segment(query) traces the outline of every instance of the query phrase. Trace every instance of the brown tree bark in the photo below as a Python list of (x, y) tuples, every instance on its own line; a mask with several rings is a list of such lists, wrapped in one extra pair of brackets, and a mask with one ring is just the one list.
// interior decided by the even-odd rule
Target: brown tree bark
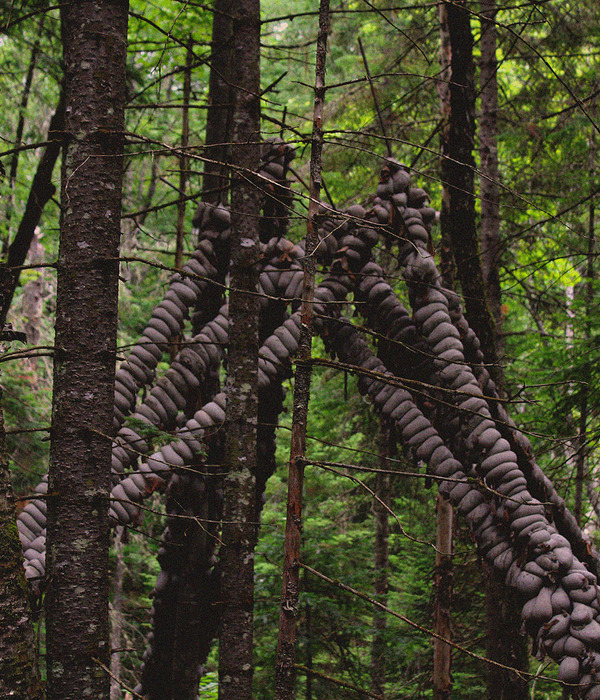
[[(583, 506), (583, 495), (588, 446), (589, 394), (589, 388), (592, 378), (590, 361), (585, 361), (581, 373), (581, 384), (579, 400), (579, 419), (578, 432), (575, 444), (576, 453), (575, 458), (575, 494), (573, 514), (579, 526), (581, 526)], [(588, 233), (586, 263), (586, 278), (584, 288), (585, 320), (584, 325), (584, 338), (585, 348), (589, 345), (592, 335), (591, 319), (593, 313), (594, 289), (595, 225), (595, 202), (593, 196), (588, 203)], [(595, 161), (595, 135), (592, 131), (590, 153), (590, 189), (594, 187)]]
[(34, 233), (46, 204), (57, 190), (52, 182), (52, 174), (61, 149), (64, 118), (64, 102), (62, 92), (56, 110), (50, 122), (47, 139), (50, 143), (45, 147), (32, 182), (26, 206), (14, 239), (9, 247), (7, 259), (5, 265), (0, 266), (0, 326), (4, 324), (20, 277), (20, 268), (25, 262)]
[(481, 214), (481, 225), (480, 238), (482, 271), (489, 306), (497, 327), (495, 342), (497, 355), (501, 358), (503, 344), (500, 330), (502, 322), (502, 300), (500, 280), (500, 270), (502, 247), (500, 232), (499, 204), (500, 198), (497, 136), (498, 100), (496, 42), (496, 31), (495, 20), (497, 12), (496, 0), (482, 0), (480, 10), (481, 37), (480, 42), (480, 105), (479, 134)]
[(450, 210), (450, 195), (449, 186), (443, 175), (445, 166), (443, 157), (444, 149), (450, 137), (450, 118), (451, 114), (450, 99), (451, 59), (451, 48), (448, 21), (447, 3), (441, 2), (438, 7), (438, 12), (440, 27), (440, 79), (438, 83), (438, 91), (440, 102), (441, 125), (440, 130), (440, 154), (441, 185), (442, 189), (440, 219), (441, 237), (439, 247), (440, 270), (444, 286), (449, 289), (454, 289), (456, 276), (456, 265), (452, 249), (449, 224)]
[(0, 406), (0, 698), (20, 698), (28, 700), (42, 699), (42, 691), (37, 664), (35, 638), (23, 566), (22, 550), (15, 519), (15, 502), (10, 477), (3, 413)]
[(310, 392), (312, 345), (313, 310), (316, 264), (314, 253), (318, 244), (317, 223), (316, 219), (320, 201), (323, 136), (323, 115), (325, 95), (325, 72), (327, 49), (327, 38), (330, 25), (329, 0), (321, 0), (319, 12), (319, 28), (317, 40), (313, 121), (310, 168), (310, 194), (305, 243), (304, 274), (302, 289), (301, 324), (294, 387), (292, 432), (291, 436), (283, 573), (276, 666), (275, 691), (275, 700), (294, 700), (296, 693), (296, 643), (299, 594), (300, 587), (299, 570), (301, 544), (303, 483), (307, 422)]
[(479, 244), (475, 213), (474, 176), (475, 163), (473, 154), (475, 126), (475, 106), (473, 44), (469, 13), (464, 0), (455, 2), (444, 2), (450, 48), (450, 70), (448, 90), (449, 106), (447, 125), (442, 129), (442, 150), (441, 173), (442, 181), (448, 189), (448, 202), (447, 225), (468, 320), (479, 339), (486, 361), (491, 363), (490, 372), (495, 381), (497, 377), (495, 369), (498, 362), (495, 340), (494, 323), (487, 301), (479, 251)]
[(46, 600), (47, 668), (47, 700), (109, 699), (110, 679), (106, 669), (110, 663), (108, 608), (109, 571), (108, 566), (109, 529), (108, 506), (111, 484), (111, 437), (113, 421), (123, 146), (128, 5), (127, 0), (107, 0), (102, 3), (80, 0), (68, 2), (61, 10), (65, 79), (65, 148), (62, 172), (60, 237), (55, 335), (53, 404), (49, 476), (47, 552), (48, 587)]
[[(501, 391), (502, 373), (499, 363), (499, 330), (487, 302), (488, 280), (493, 285), (498, 281), (499, 257), (491, 254), (497, 252), (498, 241), (485, 239), (486, 261), (482, 266), (475, 215), (474, 178), (475, 93), (474, 84), (473, 42), (470, 24), (470, 16), (464, 0), (454, 3), (445, 3), (446, 35), (446, 66), (449, 70), (445, 109), (446, 123), (442, 131), (442, 180), (447, 191), (447, 208), (441, 222), (443, 231), (447, 228), (469, 323), (477, 335), (492, 377)], [(496, 84), (494, 78), (496, 68), (494, 26), (495, 8), (492, 0), (486, 0), (482, 10), (482, 78), (485, 95), (482, 100), (484, 167), (490, 168), (485, 184), (485, 206), (482, 205), (482, 229), (498, 236), (498, 189), (491, 186), (497, 179), (497, 149), (495, 141), (497, 106)], [(486, 653), (489, 658), (506, 666), (526, 669), (526, 652), (523, 639), (520, 635), (521, 620), (510, 592), (494, 583), (492, 575), (485, 575), (486, 602)], [(491, 700), (510, 698), (525, 700), (527, 685), (515, 674), (491, 664), (486, 666), (487, 697)], [(500, 290), (498, 286), (491, 291), (499, 303)]]
[[(35, 277), (29, 281), (23, 286), (22, 299), (22, 310), (25, 321), (24, 330), (29, 344), (35, 346), (40, 343), (40, 324), (43, 314), (44, 267), (36, 271)], [(42, 264), (44, 260), (44, 248), (38, 236), (34, 233), (30, 247), (28, 259), (31, 264)], [(26, 361), (33, 373), (32, 386), (37, 386), (37, 372), (40, 358), (30, 357)]]
[(233, 53), (237, 57), (232, 67), (234, 91), (231, 208), (231, 256), (229, 306), (230, 330), (228, 356), (225, 465), (221, 560), (221, 594), (223, 605), (219, 643), (219, 700), (251, 700), (253, 669), (253, 593), (254, 549), (257, 535), (256, 516), (256, 453), (258, 394), (259, 305), (258, 282), (260, 193), (255, 178), (260, 162), (260, 12), (258, 0), (240, 0), (233, 8)]
[(216, 0), (214, 5), (212, 31), (208, 106), (204, 156), (206, 160), (204, 168), (202, 199), (207, 202), (216, 203), (223, 200), (226, 196), (228, 180), (229, 145), (231, 139), (233, 98), (232, 87), (232, 52), (233, 48), (232, 35), (233, 27), (232, 20), (233, 0)]

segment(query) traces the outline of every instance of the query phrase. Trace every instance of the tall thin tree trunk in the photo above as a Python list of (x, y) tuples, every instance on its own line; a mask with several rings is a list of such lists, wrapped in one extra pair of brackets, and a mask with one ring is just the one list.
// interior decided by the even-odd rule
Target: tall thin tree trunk
[(450, 47), (450, 60), (449, 107), (447, 127), (442, 128), (442, 158), (441, 167), (442, 181), (448, 189), (448, 206), (447, 225), (468, 320), (479, 339), (486, 361), (491, 363), (490, 372), (496, 381), (497, 377), (496, 367), (498, 359), (495, 341), (494, 322), (487, 303), (479, 251), (479, 246), (475, 215), (474, 178), (475, 161), (473, 156), (475, 125), (475, 109), (473, 40), (466, 0), (451, 2), (444, 1)]
[[(374, 594), (376, 599), (385, 606), (387, 604), (389, 559), (388, 545), (389, 533), (390, 475), (380, 471), (376, 474), (375, 497), (373, 507), (375, 518), (374, 569)], [(373, 636), (371, 646), (371, 692), (384, 698), (386, 685), (386, 628), (387, 614), (379, 608), (373, 608)], [(391, 439), (390, 428), (385, 419), (381, 419), (379, 430), (379, 469), (388, 471), (389, 465), (388, 458), (391, 452)]]
[[(40, 49), (40, 41), (46, 17), (46, 12), (40, 18), (38, 35), (35, 40), (30, 56), (29, 62), (19, 108), (19, 115), (15, 137), (15, 147), (21, 146), (25, 123), (25, 117), (38, 56)], [(9, 191), (6, 199), (5, 214), (6, 234), (2, 241), (2, 250), (3, 254), (7, 251), (11, 233), (10, 225), (12, 217), (14, 205), (14, 199), (20, 151), (16, 150), (13, 154), (11, 159), (9, 171)]]
[(497, 136), (498, 98), (495, 18), (497, 13), (496, 0), (482, 0), (480, 11), (481, 18), (480, 61), (480, 118), (479, 122), (480, 154), (481, 228), (480, 237), (482, 270), (489, 306), (497, 327), (495, 336), (496, 352), (498, 356), (502, 356), (503, 343), (500, 331), (502, 322), (501, 300), (500, 269), (502, 246), (500, 235), (499, 196), (500, 198)]
[(184, 71), (183, 90), (182, 125), (181, 148), (181, 154), (179, 158), (179, 189), (180, 200), (177, 205), (176, 247), (175, 258), (175, 268), (181, 268), (183, 258), (183, 245), (185, 230), (185, 215), (186, 205), (185, 198), (188, 179), (188, 163), (187, 150), (189, 142), (189, 105), (191, 93), (191, 67), (193, 58), (192, 43), (192, 38), (189, 36), (186, 57), (186, 63)]
[(15, 502), (10, 477), (3, 412), (0, 405), (0, 697), (28, 700), (37, 700), (42, 698), (42, 691), (37, 664), (35, 638), (24, 573), (22, 549), (15, 520)]
[[(494, 345), (493, 353), (486, 353), (489, 360), (501, 358), (503, 353), (502, 330), (502, 295), (500, 281), (501, 247), (499, 206), (500, 200), (497, 134), (498, 100), (496, 42), (496, 19), (497, 9), (495, 0), (481, 0), (480, 80), (481, 110), (479, 125), (480, 149), (481, 229), (480, 233), (481, 265), (485, 294), (494, 324), (487, 332)], [(502, 665), (486, 665), (487, 697), (491, 700), (525, 700), (528, 695), (527, 684), (523, 678), (502, 666), (527, 670), (527, 655), (524, 638), (520, 635), (521, 617), (514, 598), (490, 568), (484, 565), (484, 573), (486, 604), (486, 656)], [(492, 375), (501, 393), (503, 383), (503, 371), (499, 362), (493, 369)], [(484, 325), (489, 317), (481, 316), (479, 325)]]
[(316, 266), (315, 251), (318, 243), (317, 224), (316, 218), (320, 201), (323, 136), (323, 115), (325, 95), (325, 74), (328, 34), (330, 25), (329, 0), (320, 0), (319, 27), (317, 41), (315, 79), (315, 91), (310, 169), (311, 174), (302, 293), (301, 315), (302, 319), (294, 386), (292, 431), (290, 450), (282, 590), (277, 651), (275, 687), (275, 700), (294, 700), (296, 693), (296, 671), (295, 667), (297, 623), (300, 582), (299, 577), (299, 567), (301, 544), (303, 484), (307, 421), (310, 392), (312, 346), (313, 306)]
[(39, 223), (45, 205), (55, 193), (56, 189), (52, 181), (52, 174), (61, 149), (64, 120), (64, 101), (62, 91), (58, 104), (49, 126), (47, 139), (50, 143), (45, 147), (34, 175), (23, 215), (13, 241), (9, 246), (7, 259), (5, 265), (0, 265), (0, 326), (4, 324), (20, 277), (20, 268), (25, 262), (35, 230)]
[(305, 700), (312, 700), (313, 693), (312, 690), (312, 683), (313, 677), (311, 672), (313, 668), (313, 644), (312, 637), (313, 633), (312, 626), (312, 612), (310, 602), (307, 601), (305, 607), (305, 618), (306, 640), (306, 666), (308, 670), (306, 674), (305, 696)]
[(209, 79), (209, 92), (204, 156), (206, 160), (204, 170), (202, 200), (215, 203), (221, 201), (226, 197), (228, 178), (228, 168), (232, 122), (233, 97), (232, 88), (232, 56), (233, 46), (232, 35), (233, 27), (232, 20), (233, 4), (232, 0), (215, 0), (213, 14), (211, 49), (211, 69)]
[[(453, 585), (453, 568), (452, 564), (453, 544), (453, 510), (451, 504), (438, 493), (436, 503), (436, 555), (435, 576), (434, 631), (444, 639), (451, 640), (451, 612)], [(434, 638), (433, 667), (433, 696), (435, 700), (448, 700), (451, 695), (452, 684), (451, 669), (451, 646), (438, 638)]]
[(448, 29), (447, 5), (444, 1), (438, 5), (438, 11), (440, 27), (440, 79), (438, 83), (438, 92), (440, 100), (441, 127), (440, 132), (440, 169), (442, 174), (441, 181), (442, 190), (440, 219), (441, 237), (439, 250), (440, 268), (444, 286), (449, 289), (455, 289), (456, 268), (450, 236), (449, 222), (450, 210), (450, 193), (448, 184), (443, 176), (444, 169), (443, 152), (449, 136), (451, 110), (450, 105), (451, 53), (450, 35)]
[(62, 201), (55, 336), (54, 381), (48, 497), (46, 629), (47, 647), (47, 700), (108, 700), (110, 694), (108, 596), (109, 579), (108, 560), (109, 536), (108, 506), (111, 484), (111, 437), (113, 421), (117, 318), (118, 274), (126, 87), (125, 76), (128, 6), (125, 0), (80, 0), (67, 3), (61, 10), (65, 74), (65, 123), (66, 139), (62, 173)]
[(219, 700), (251, 700), (253, 669), (253, 595), (254, 549), (257, 535), (256, 516), (256, 452), (258, 397), (259, 299), (257, 294), (258, 283), (260, 191), (254, 178), (260, 163), (260, 12), (258, 0), (240, 0), (233, 8), (233, 52), (237, 59), (232, 67), (234, 91), (231, 209), (231, 257), (229, 307), (230, 328), (228, 358), (225, 463), (221, 564), (221, 590), (223, 605), (219, 643)]

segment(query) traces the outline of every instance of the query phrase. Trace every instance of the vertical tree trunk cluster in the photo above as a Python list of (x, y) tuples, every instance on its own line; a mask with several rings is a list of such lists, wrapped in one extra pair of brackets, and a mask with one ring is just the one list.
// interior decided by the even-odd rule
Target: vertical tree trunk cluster
[(261, 198), (256, 177), (260, 161), (260, 13), (258, 0), (241, 0), (231, 7), (233, 27), (232, 50), (235, 59), (232, 65), (232, 79), (234, 95), (231, 194), (231, 253), (229, 307), (229, 334), (225, 458), (225, 468), (221, 560), (222, 579), (221, 588), (223, 607), (219, 645), (219, 699), (224, 700), (250, 700), (252, 696), (253, 657), (253, 596), (254, 550), (257, 535), (256, 514), (256, 449), (258, 402), (259, 299), (258, 294), (258, 264), (260, 252), (258, 226)]
[(106, 670), (110, 663), (108, 612), (108, 553), (109, 541), (108, 500), (111, 484), (111, 436), (113, 420), (123, 146), (128, 3), (124, 0), (68, 2), (61, 10), (65, 81), (65, 146), (62, 171), (61, 216), (54, 364), (54, 383), (48, 499), (48, 588), (46, 598), (48, 700), (79, 700), (86, 697), (102, 700), (109, 697), (109, 676)]
[(502, 321), (501, 303), (500, 266), (502, 247), (500, 235), (499, 200), (500, 191), (499, 184), (498, 149), (497, 138), (498, 98), (495, 18), (497, 13), (496, 0), (481, 0), (480, 75), (480, 103), (479, 134), (481, 214), (480, 240), (482, 272), (487, 294), (488, 304), (496, 325), (496, 352), (498, 357), (502, 357), (502, 337), (500, 332)]

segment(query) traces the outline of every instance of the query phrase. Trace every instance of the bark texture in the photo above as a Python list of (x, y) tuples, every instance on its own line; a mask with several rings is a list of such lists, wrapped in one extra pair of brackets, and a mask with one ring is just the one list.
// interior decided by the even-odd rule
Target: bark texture
[(514, 595), (510, 594), (501, 578), (486, 564), (484, 570), (486, 594), (486, 657), (506, 666), (504, 667), (487, 663), (486, 672), (487, 699), (492, 700), (527, 700), (529, 695), (527, 678), (508, 668), (529, 671), (526, 638), (520, 633), (521, 615)]
[(219, 699), (224, 700), (251, 700), (253, 668), (253, 595), (254, 549), (257, 535), (256, 518), (256, 454), (258, 395), (259, 306), (258, 285), (260, 191), (255, 180), (260, 162), (260, 21), (258, 0), (243, 0), (233, 6), (233, 52), (237, 59), (232, 67), (234, 91), (231, 208), (231, 258), (229, 308), (230, 328), (228, 357), (225, 468), (221, 563), (222, 572), (221, 589), (223, 605), (219, 652)]
[(22, 561), (22, 550), (15, 519), (15, 509), (14, 494), (11, 486), (3, 414), (0, 406), (0, 698), (23, 700), (36, 700), (42, 697), (42, 690), (38, 674), (35, 639)]
[[(46, 14), (42, 14), (39, 24), (39, 31), (31, 51), (27, 72), (20, 101), (18, 122), (14, 141), (16, 146), (20, 146), (22, 141), (25, 124), (25, 118), (38, 57), (40, 50), (40, 41), (46, 17)], [(11, 231), (10, 226), (13, 212), (16, 181), (20, 156), (20, 151), (16, 149), (11, 158), (9, 172), (9, 189), (5, 207), (5, 215), (6, 235), (2, 241), (2, 252), (4, 253), (8, 247), (8, 243)]]
[(311, 377), (312, 333), (314, 317), (314, 298), (316, 263), (315, 251), (319, 242), (317, 217), (322, 180), (323, 116), (325, 96), (325, 72), (327, 49), (327, 38), (330, 25), (329, 0), (320, 0), (319, 29), (317, 40), (313, 121), (310, 168), (310, 198), (309, 202), (302, 289), (301, 321), (293, 400), (293, 416), (288, 477), (288, 489), (282, 589), (276, 666), (275, 695), (276, 700), (292, 700), (295, 696), (296, 664), (296, 639), (300, 582), (299, 570), (302, 530), (302, 510), (304, 463), (306, 447), (306, 436)]
[(475, 106), (473, 44), (469, 13), (464, 0), (455, 2), (444, 2), (450, 46), (450, 82), (448, 86), (449, 102), (448, 121), (442, 131), (442, 155), (441, 170), (442, 180), (448, 191), (447, 225), (457, 270), (457, 275), (463, 294), (467, 317), (480, 342), (486, 361), (491, 363), (490, 372), (495, 380), (497, 376), (495, 369), (498, 361), (495, 342), (494, 322), (487, 303), (480, 258), (475, 213), (474, 180), (474, 160)]
[(46, 595), (48, 700), (109, 699), (110, 678), (105, 669), (110, 663), (108, 611), (108, 553), (109, 539), (108, 500), (111, 484), (111, 436), (113, 422), (124, 115), (128, 3), (123, 0), (108, 0), (102, 3), (82, 0), (64, 5), (61, 16), (65, 75), (65, 147), (62, 170), (60, 247), (59, 251), (48, 513), (48, 591)]
[(233, 98), (231, 77), (232, 63), (231, 59), (233, 47), (232, 34), (233, 29), (232, 16), (233, 0), (216, 0), (214, 4), (211, 49), (211, 68), (209, 80), (209, 105), (207, 111), (207, 123), (204, 156), (206, 160), (204, 170), (202, 199), (207, 202), (216, 203), (226, 198), (228, 179), (229, 145), (231, 138)]
[[(496, 43), (496, 31), (495, 20), (497, 12), (495, 0), (481, 0), (480, 77), (480, 111), (479, 128), (480, 146), (481, 230), (480, 234), (482, 271), (490, 310), (498, 327), (502, 324), (500, 270), (502, 246), (500, 235), (499, 200), (500, 196), (497, 135), (498, 101)], [(497, 332), (496, 339), (497, 356), (502, 356), (502, 336)]]

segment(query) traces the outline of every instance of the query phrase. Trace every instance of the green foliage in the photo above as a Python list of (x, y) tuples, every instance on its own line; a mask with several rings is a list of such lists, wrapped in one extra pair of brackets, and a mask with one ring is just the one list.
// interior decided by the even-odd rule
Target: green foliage
[[(573, 500), (573, 440), (581, 419), (584, 373), (589, 372), (586, 459), (586, 475), (594, 485), (597, 471), (600, 338), (597, 282), (593, 280), (591, 300), (586, 296), (590, 196), (597, 191), (597, 112), (599, 11), (595, 0), (502, 6), (498, 15), (499, 145), (502, 194), (502, 263), (506, 388), (513, 416), (532, 438), (539, 461), (570, 504)], [(143, 260), (123, 263), (120, 308), (121, 357), (138, 338), (169, 279), (175, 245), (175, 208), (158, 208), (177, 199), (179, 161), (169, 149), (181, 141), (182, 68), (190, 38), (194, 41), (190, 135), (190, 192), (199, 191), (207, 96), (211, 11), (203, 6), (170, 1), (154, 4), (132, 0), (129, 45), (126, 173), (123, 201), (123, 254)], [(434, 208), (440, 208), (437, 144), (438, 112), (438, 24), (436, 4), (389, 9), (392, 3), (375, 2), (378, 13), (356, 0), (336, 4), (329, 41), (325, 127), (324, 180), (336, 206), (367, 200), (375, 190), (380, 161), (388, 152), (358, 46), (362, 37), (388, 140), (396, 158), (415, 166), (415, 181), (429, 191)], [(364, 486), (345, 475), (312, 464), (306, 469), (304, 557), (308, 566), (368, 594), (373, 590), (373, 476), (357, 473)], [(262, 3), (263, 29), (262, 85), (269, 86), (287, 70), (285, 78), (263, 96), (263, 136), (281, 135), (298, 147), (295, 167), (306, 181), (312, 114), (316, 2), (267, 0)], [(39, 15), (13, 27), (2, 39), (0, 131), (5, 151), (14, 148), (19, 117), (24, 116), (23, 143), (43, 143), (59, 94), (61, 51), (57, 10), (52, 10), (41, 28)], [(367, 604), (306, 573), (301, 601), (299, 658), (323, 674), (368, 689), (372, 611)], [(425, 628), (431, 627), (434, 523), (432, 492), (424, 490), (422, 478), (396, 477), (392, 484), (393, 511), (399, 520), (391, 520), (389, 606)], [(329, 368), (315, 372), (309, 424), (309, 459), (376, 466), (377, 421), (357, 393), (355, 381)], [(289, 398), (278, 447), (279, 470), (269, 482), (256, 563), (256, 699), (272, 697), (285, 506), (291, 412)], [(125, 549), (126, 633), (125, 682), (134, 686), (149, 619), (162, 517), (149, 511), (141, 533), (132, 532)], [(7, 362), (2, 374), (3, 400), (8, 430), (36, 430), (50, 425), (51, 360), (43, 355), (35, 363)], [(393, 698), (430, 698), (431, 644), (428, 636), (388, 616), (388, 697)], [(455, 559), (454, 633), (458, 644), (483, 654), (483, 608), (478, 560), (460, 524)], [(22, 151), (13, 190), (6, 176), (0, 183), (0, 238), (5, 252), (20, 220), (40, 153), (40, 148)], [(19, 494), (27, 493), (46, 470), (48, 447), (46, 431), (8, 434), (14, 481)], [(483, 664), (457, 652), (454, 656), (454, 695), (466, 699), (483, 697)], [(48, 204), (40, 224), (46, 262), (57, 259), (58, 198)], [(50, 271), (45, 272), (39, 346), (51, 346), (55, 290)], [(297, 240), (304, 235), (306, 199), (302, 185), (294, 184), (297, 195), (290, 236)], [(28, 105), (21, 110), (19, 101), (33, 46), (39, 36), (40, 48)], [(0, 4), (3, 22), (48, 4), (35, 1)], [(129, 418), (129, 423), (157, 448), (172, 435)], [(313, 678), (313, 698), (340, 698), (340, 688), (322, 679)], [(17, 292), (10, 318), (16, 329), (23, 329), (22, 286)], [(216, 697), (213, 656), (199, 697)], [(558, 698), (556, 688), (537, 682), (536, 697)], [(586, 522), (595, 528), (597, 517), (586, 494)], [(192, 201), (186, 207), (186, 231), (191, 231)], [(21, 286), (34, 279), (38, 272), (24, 271)], [(395, 274), (392, 259), (383, 253), (380, 260)], [(184, 248), (192, 251), (195, 237), (188, 233)], [(1, 157), (8, 173), (11, 155)], [(591, 259), (597, 268), (597, 245)], [(317, 342), (315, 354), (326, 352)]]

